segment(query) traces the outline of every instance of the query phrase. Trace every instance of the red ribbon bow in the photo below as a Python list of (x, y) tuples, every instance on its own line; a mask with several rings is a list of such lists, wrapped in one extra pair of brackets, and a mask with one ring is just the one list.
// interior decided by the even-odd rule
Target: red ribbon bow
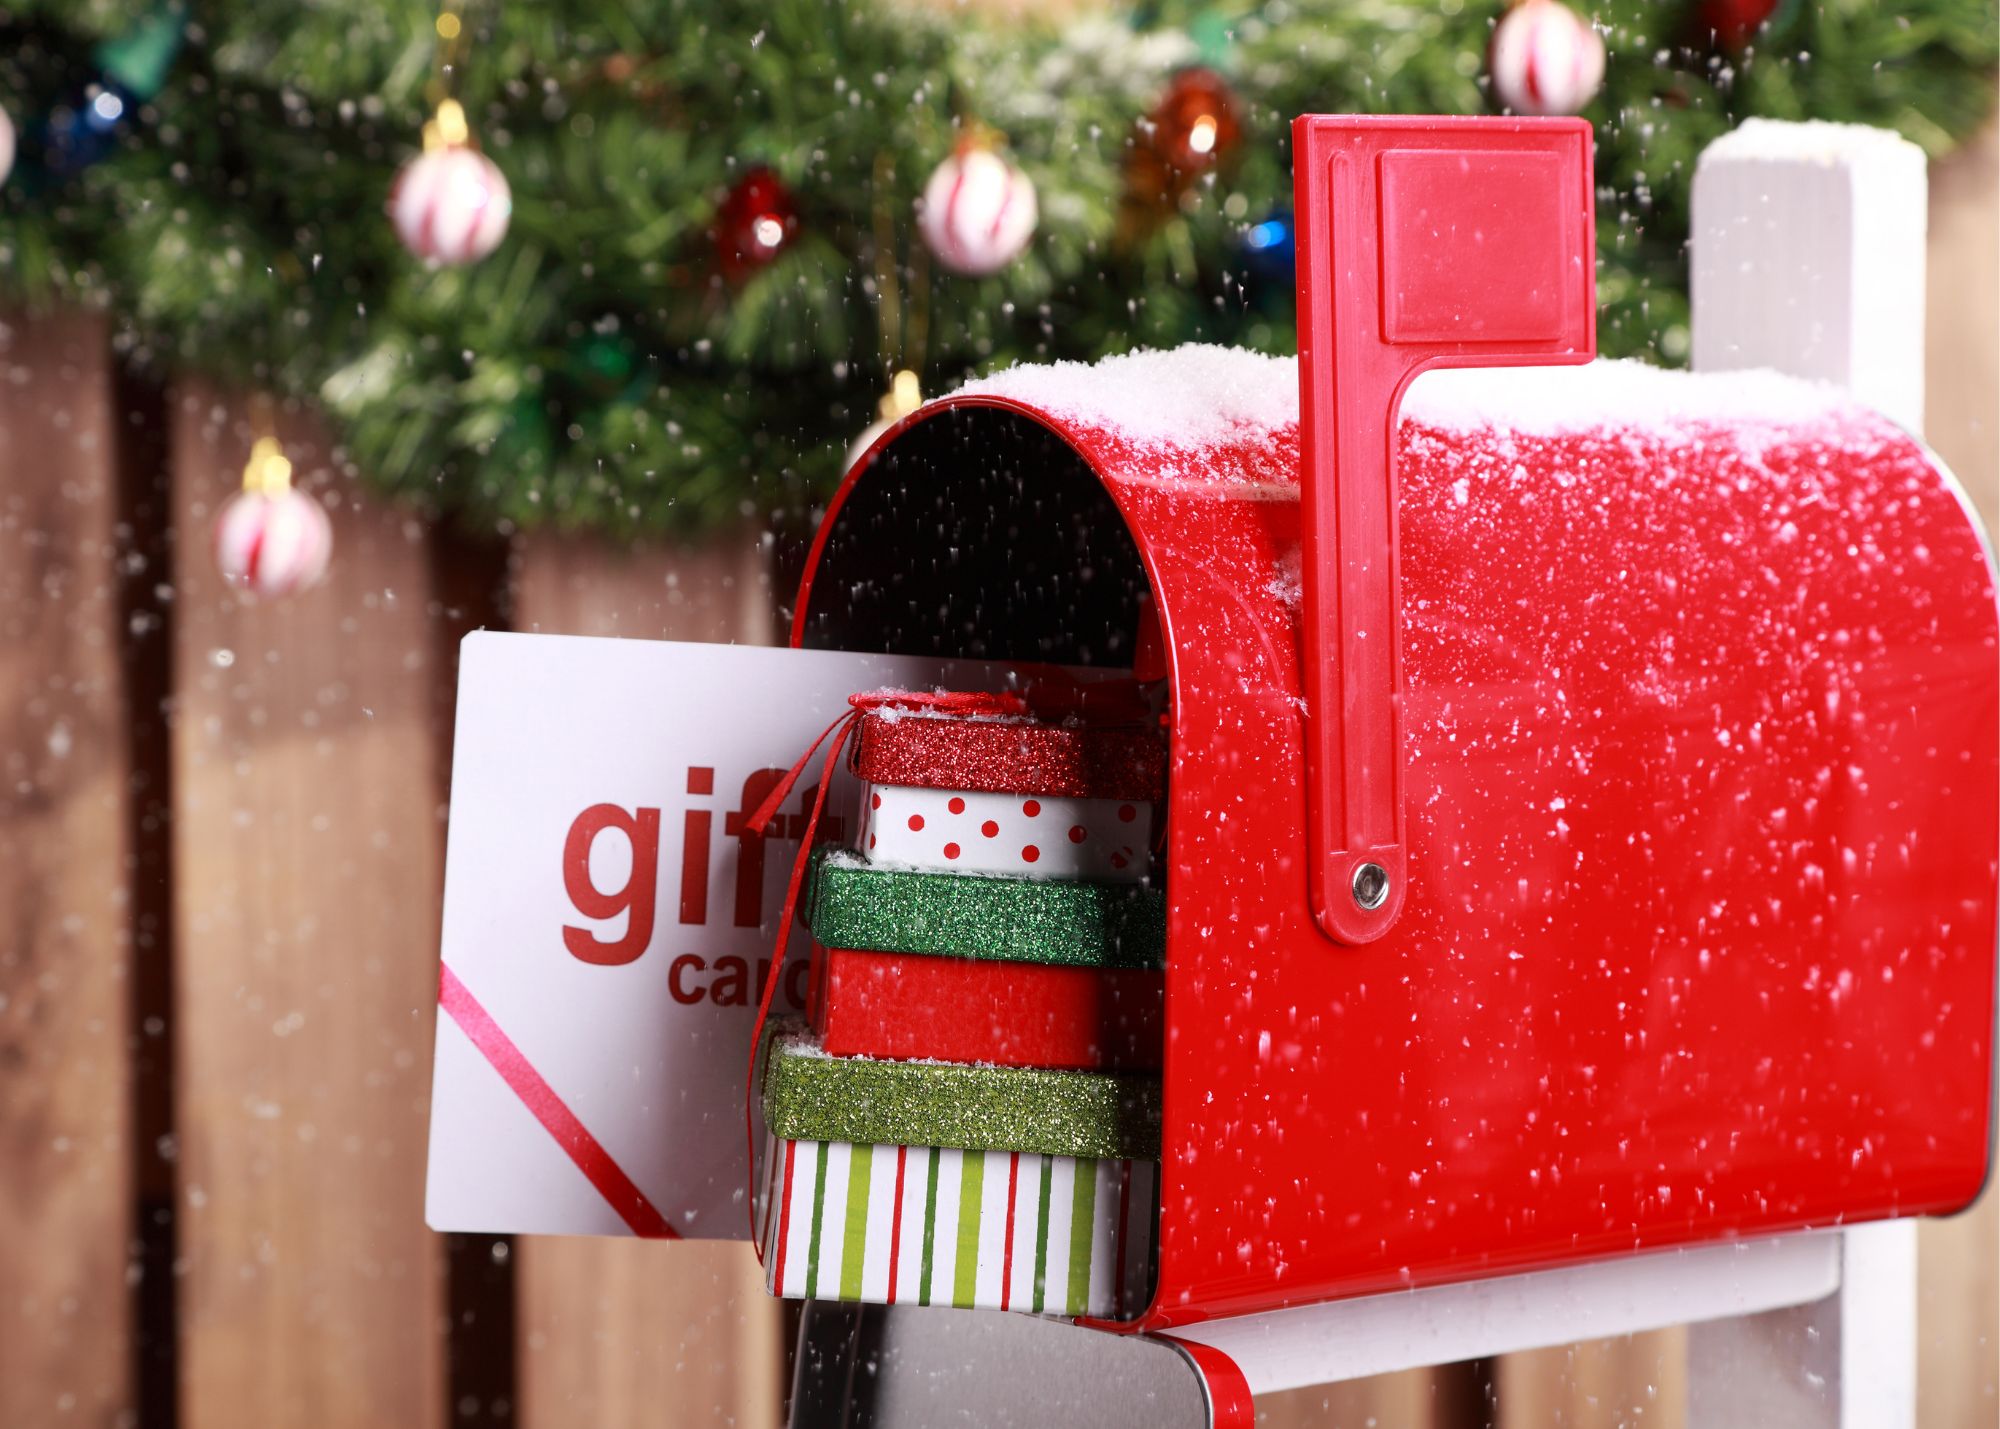
[(1030, 708), (1026, 700), (1013, 693), (877, 691), (850, 696), (850, 709), (834, 720), (813, 742), (748, 819), (745, 826), (750, 833), (762, 835), (821, 746), (828, 745), (822, 774), (791, 872), (772, 956), (757, 1008), (746, 1088), (746, 1142), (751, 1180), (749, 1203), (753, 1243), (761, 1263), (764, 1251), (756, 1235), (754, 1102), (757, 1092), (757, 1071), (769, 1012), (777, 987), (804, 877), (810, 863), (816, 833), (838, 759), (859, 719), (868, 712), (883, 708), (909, 709), (963, 716), (1025, 715)]

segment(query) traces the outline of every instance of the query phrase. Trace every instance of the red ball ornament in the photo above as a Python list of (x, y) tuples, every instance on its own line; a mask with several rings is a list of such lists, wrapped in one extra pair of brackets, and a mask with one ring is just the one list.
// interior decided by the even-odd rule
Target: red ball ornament
[(764, 269), (790, 245), (796, 234), (799, 222), (796, 206), (788, 188), (770, 168), (760, 166), (749, 171), (728, 191), (718, 211), (714, 238), (718, 262), (725, 279), (737, 283)]
[(1143, 240), (1164, 218), (1192, 198), (1197, 181), (1226, 163), (1241, 140), (1241, 127), (1236, 100), (1228, 85), (1212, 69), (1192, 68), (1176, 73), (1158, 104), (1138, 127), (1127, 157), (1125, 192), (1119, 212), (1119, 242), (1129, 244)]
[(1184, 180), (1218, 167), (1235, 149), (1242, 135), (1237, 103), (1229, 86), (1212, 69), (1192, 68), (1178, 72), (1149, 118), (1147, 137), (1150, 147)]
[(1778, 0), (1703, 0), (1699, 12), (1699, 21), (1702, 27), (1720, 45), (1734, 49), (1746, 45), (1778, 10)]

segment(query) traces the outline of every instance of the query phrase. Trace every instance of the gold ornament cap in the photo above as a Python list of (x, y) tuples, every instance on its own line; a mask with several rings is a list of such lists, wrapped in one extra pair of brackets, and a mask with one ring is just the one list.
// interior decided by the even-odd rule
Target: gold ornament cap
[(447, 98), (439, 103), (434, 118), (425, 124), (423, 131), (423, 145), (426, 152), (470, 146), (471, 140), (470, 128), (463, 107), (456, 99)]
[(255, 440), (243, 472), (242, 484), (244, 492), (273, 496), (282, 494), (290, 489), (293, 468), (275, 436), (264, 436)]
[(913, 371), (904, 369), (894, 373), (889, 390), (878, 402), (878, 414), (881, 420), (892, 424), (920, 407), (923, 402), (918, 375)]

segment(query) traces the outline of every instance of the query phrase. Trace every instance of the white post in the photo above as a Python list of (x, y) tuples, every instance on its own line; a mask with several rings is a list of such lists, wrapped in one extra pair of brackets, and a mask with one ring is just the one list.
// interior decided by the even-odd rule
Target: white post
[(1691, 252), (1692, 356), (1696, 370), (1723, 371), (1762, 367), (1842, 385), (1913, 433), (1922, 430), (1927, 173), (1922, 150), (1888, 131), (1849, 125), (1751, 120), (1703, 151), (1694, 180)]
[(1841, 1287), (1834, 1295), (1804, 1306), (1694, 1325), (1689, 1332), (1689, 1429), (1914, 1429), (1916, 1382), (1916, 1222), (1903, 1220), (1852, 1227), (1841, 1234)]
[[(1751, 121), (1703, 152), (1694, 181), (1691, 256), (1694, 367), (1712, 372), (1762, 367), (1842, 385), (1916, 435), (1922, 429), (1927, 174), (1922, 151), (1891, 133), (1857, 126)], [(1739, 1425), (1909, 1429), (1916, 1423), (1916, 1238), (1914, 1221), (1852, 1227), (1842, 1235), (1841, 1290), (1815, 1304), (1693, 1327), (1689, 1342), (1689, 1429), (1728, 1429)]]

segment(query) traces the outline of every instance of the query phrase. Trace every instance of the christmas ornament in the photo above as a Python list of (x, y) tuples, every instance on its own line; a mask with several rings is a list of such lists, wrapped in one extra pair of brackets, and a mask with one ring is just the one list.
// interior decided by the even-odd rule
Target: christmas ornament
[(424, 152), (404, 166), (391, 191), (387, 206), (399, 238), (411, 254), (434, 266), (469, 264), (489, 255), (505, 237), (511, 214), (511, 191), (502, 171), (473, 145), (463, 109), (456, 100), (440, 102), (435, 118), (424, 127)]
[(41, 167), (51, 176), (60, 177), (76, 174), (103, 161), (113, 153), (135, 102), (119, 85), (94, 83), (51, 110), (43, 120), (31, 127), (30, 152), (39, 155)]
[(1245, 286), (1252, 296), (1292, 293), (1296, 274), (1296, 236), (1293, 215), (1288, 209), (1277, 209), (1262, 221), (1246, 228), (1241, 241), (1241, 258)]
[(158, 95), (187, 36), (188, 23), (187, 6), (175, 0), (157, 0), (150, 10), (125, 30), (100, 42), (92, 51), (92, 61), (104, 85), (121, 91), (128, 102), (146, 102)]
[(538, 478), (548, 470), (558, 446), (551, 414), (558, 407), (543, 386), (517, 396), (504, 410), (504, 419), (487, 452), (488, 460), (495, 469), (519, 476)]
[(1778, 0), (1703, 0), (1699, 10), (1699, 26), (1720, 45), (1732, 49), (1743, 47), (1770, 20), (1779, 8)]
[(643, 400), (652, 388), (652, 366), (633, 335), (621, 329), (591, 331), (570, 344), (565, 355), (565, 372), (578, 389), (599, 403), (631, 403)]
[(243, 474), (243, 490), (221, 510), (214, 530), (214, 556), (220, 572), (229, 583), (261, 596), (276, 597), (302, 590), (322, 579), (330, 559), (332, 540), (330, 521), (318, 501), (291, 486), (292, 467), (275, 438), (266, 436), (256, 440)]
[(1006, 267), (1026, 249), (1039, 219), (1036, 192), (1030, 179), (999, 153), (984, 136), (966, 140), (936, 167), (926, 184), (918, 209), (919, 225), (927, 247), (947, 269), (964, 276), (986, 276)]
[(889, 391), (879, 400), (877, 420), (869, 424), (848, 447), (843, 468), (851, 468), (883, 432), (921, 405), (922, 400), (918, 376), (912, 371), (905, 369), (895, 373)]
[(73, 89), (40, 119), (30, 122), (28, 150), (36, 159), (38, 174), (31, 187), (42, 178), (59, 178), (78, 173), (104, 160), (116, 150), (120, 136), (142, 105), (157, 95), (185, 38), (186, 16), (178, 6), (160, 3), (126, 30), (102, 41), (91, 51), (89, 77), (81, 86)]
[(1602, 40), (1589, 24), (1558, 0), (1520, 0), (1500, 21), (1493, 34), (1489, 56), (1489, 70), (1495, 95), (1509, 112), (1539, 115), (1566, 115), (1578, 113), (1595, 96), (1603, 79), (1605, 56)]
[(1234, 94), (1215, 71), (1197, 66), (1176, 73), (1156, 106), (1138, 125), (1126, 159), (1125, 189), (1118, 214), (1118, 242), (1128, 247), (1142, 242), (1166, 220), (1196, 199), (1196, 184), (1227, 161), (1240, 142), (1241, 130)]
[(738, 283), (764, 269), (793, 242), (799, 223), (795, 202), (784, 182), (768, 167), (759, 166), (746, 173), (728, 192), (719, 207), (714, 237), (718, 261), (725, 279)]
[(1171, 79), (1166, 92), (1149, 117), (1144, 133), (1148, 145), (1184, 182), (1219, 166), (1233, 153), (1242, 135), (1234, 93), (1214, 70), (1198, 67), (1181, 70)]

